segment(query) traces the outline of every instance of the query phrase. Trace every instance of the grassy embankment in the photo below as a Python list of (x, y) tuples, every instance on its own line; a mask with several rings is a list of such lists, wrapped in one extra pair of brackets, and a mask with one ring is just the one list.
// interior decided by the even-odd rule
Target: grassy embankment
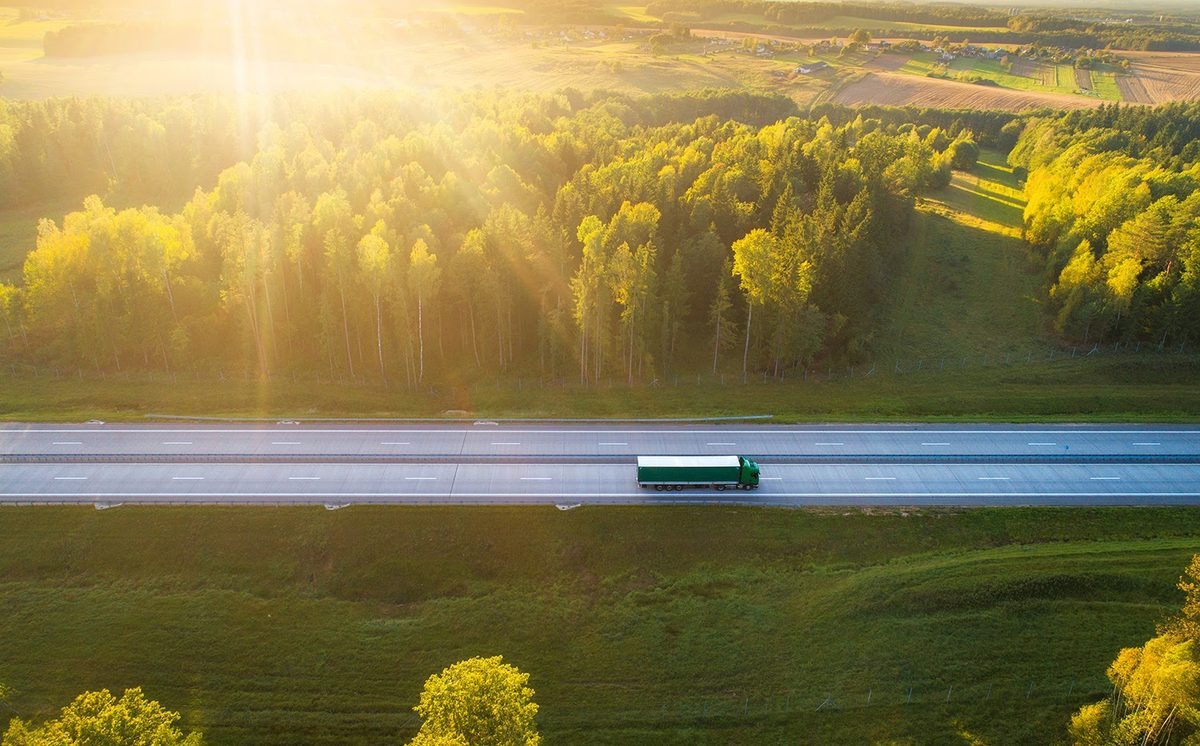
[(0, 510), (0, 679), (20, 691), (11, 704), (24, 716), (45, 717), (83, 688), (143, 685), (215, 744), (380, 743), (411, 734), (415, 721), (409, 711), (425, 676), (473, 654), (502, 654), (532, 675), (548, 743), (967, 743), (966, 732), (989, 744), (1045, 743), (1061, 732), (1072, 709), (1104, 694), (1103, 671), (1120, 647), (1140, 643), (1180, 600), (1172, 586), (1197, 545), (1198, 513), (1179, 509), (984, 510), (880, 514), (742, 509), (377, 509), (117, 509), (42, 508)]
[(684, 375), (659, 388), (614, 386), (597, 389), (539, 385), (528, 380), (442, 385), (433, 393), (411, 393), (400, 388), (283, 380), (268, 382), (109, 377), (102, 380), (0, 373), (0, 420), (135, 420), (147, 413), (261, 416), (436, 416), (451, 408), (489, 416), (703, 416), (772, 413), (782, 421), (815, 420), (1194, 420), (1200, 418), (1200, 368), (1194, 355), (1105, 354), (1087, 358), (1060, 351), (1053, 362), (1045, 362), (1050, 343), (1042, 331), (1037, 270), (1028, 261), (1019, 236), (1023, 201), (1020, 185), (997, 153), (985, 152), (976, 172), (955, 174), (952, 186), (921, 206), (912, 233), (906, 265), (897, 268), (893, 294), (883, 305), (876, 370), (869, 378), (870, 365), (838, 370), (816, 369), (808, 380), (740, 385), (737, 371), (726, 372), (726, 385)]

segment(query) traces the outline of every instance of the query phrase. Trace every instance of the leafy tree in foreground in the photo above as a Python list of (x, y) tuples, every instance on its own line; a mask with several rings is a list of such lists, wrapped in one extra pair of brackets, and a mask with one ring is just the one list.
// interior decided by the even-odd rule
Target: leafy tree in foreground
[(532, 700), (534, 692), (527, 684), (529, 676), (513, 666), (504, 663), (501, 656), (486, 658), (475, 657), (453, 664), (440, 673), (430, 676), (414, 709), (423, 719), (421, 729), (409, 746), (537, 746), (542, 743), (534, 722), (539, 706)]
[(1114, 687), (1109, 699), (1082, 707), (1072, 718), (1069, 729), (1070, 741), (1074, 746), (1165, 746), (1169, 745), (1194, 746), (1200, 742), (1200, 642), (1197, 638), (1197, 620), (1200, 614), (1200, 555), (1196, 555), (1178, 585), (1187, 595), (1181, 614), (1159, 630), (1160, 634), (1140, 647), (1123, 649), (1106, 672)]
[(119, 700), (107, 690), (84, 692), (65, 708), (57, 719), (36, 727), (18, 718), (11, 722), (0, 744), (4, 746), (201, 746), (202, 740), (200, 733), (185, 734), (174, 725), (180, 718), (179, 713), (166, 710), (158, 702), (146, 698), (140, 687), (126, 690)]

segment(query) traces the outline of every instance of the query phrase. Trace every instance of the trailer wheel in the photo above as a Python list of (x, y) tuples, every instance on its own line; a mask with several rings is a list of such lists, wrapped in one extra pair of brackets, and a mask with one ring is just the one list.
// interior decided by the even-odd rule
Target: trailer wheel
[(675, 485), (674, 485), (673, 489), (676, 491), (682, 491), (684, 487), (684, 485), (679, 484)]
[(664, 487), (662, 484), (655, 484), (653, 488), (657, 491), (663, 491)]
[(718, 484), (714, 486), (717, 491), (724, 491), (726, 488), (726, 486), (722, 484)]

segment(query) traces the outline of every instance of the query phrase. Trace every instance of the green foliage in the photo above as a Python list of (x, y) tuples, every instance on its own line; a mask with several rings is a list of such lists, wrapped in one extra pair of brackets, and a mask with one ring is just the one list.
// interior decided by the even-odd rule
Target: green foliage
[[(760, 262), (770, 267), (753, 367), (778, 375), (821, 356), (844, 356), (850, 341), (870, 338), (873, 303), (879, 299), (917, 196), (940, 183), (945, 158), (893, 121), (791, 117), (761, 125), (721, 119), (737, 109), (750, 120), (775, 114), (776, 99), (715, 94), (633, 100), (601, 93), (588, 100), (568, 92), (558, 96), (467, 93), (436, 109), (400, 93), (276, 101), (289, 126), (264, 123), (255, 153), (224, 170), (173, 214), (149, 207), (117, 211), (94, 195), (60, 224), (45, 220), (24, 268), (25, 288), (4, 292), (4, 357), (98, 372), (191, 370), (264, 376), (329, 370), (343, 379), (403, 377), (409, 387), (516, 368), (558, 378), (578, 369), (582, 381), (650, 381), (675, 368), (680, 339), (709, 330), (708, 310), (691, 300), (715, 294), (718, 268), (735, 242), (769, 224), (774, 242)], [(16, 170), (40, 150), (16, 153)], [(963, 140), (970, 132), (961, 121), (952, 130)], [(736, 303), (722, 321), (743, 316)]]
[(1087, 341), (1114, 339), (1165, 344), (1195, 341), (1200, 333), (1200, 186), (1200, 107), (1189, 104), (1128, 112), (1117, 107), (1102, 107), (1095, 112), (1031, 121), (1010, 156), (1011, 164), (1029, 169), (1025, 236), (1044, 258), (1055, 329), (1062, 335)]
[(1, 742), (4, 746), (202, 746), (200, 733), (185, 734), (174, 725), (180, 720), (180, 714), (165, 709), (157, 702), (146, 697), (140, 688), (126, 689), (118, 700), (107, 689), (82, 693), (64, 708), (57, 719), (35, 726), (17, 718), (11, 720)]
[(971, 138), (957, 139), (948, 148), (951, 167), (956, 170), (969, 171), (974, 169), (979, 157), (979, 148)]
[(1197, 655), (1195, 639), (1166, 633), (1153, 638), (1143, 646), (1123, 649), (1107, 671), (1114, 691), (1108, 700), (1085, 706), (1072, 717), (1069, 732), (1074, 746), (1148, 746), (1195, 743), (1194, 735), (1200, 730), (1200, 660)]
[[(816, 743), (955, 742), (964, 727), (992, 744), (1041, 744), (1066, 731), (1071, 711), (1108, 693), (1103, 671), (1119, 649), (1142, 642), (1177, 601), (1173, 583), (1195, 550), (1198, 518), (1191, 508), (906, 510), (782, 510), (696, 507), (579, 509), (527, 508), (354, 507), (346, 510), (194, 507), (180, 508), (11, 508), (0, 513), (0, 652), (5, 680), (21, 690), (10, 702), (20, 713), (51, 713), (81, 689), (137, 680), (165, 702), (181, 703), (187, 730), (203, 729), (206, 743), (245, 746), (407, 742), (421, 725), (412, 711), (426, 677), (451, 662), (496, 649), (535, 677), (538, 730), (548, 743), (684, 743), (719, 728), (722, 743), (788, 743), (799, 732)], [(831, 694), (839, 707), (814, 709)]]
[(1122, 649), (1107, 672), (1113, 688), (1107, 700), (1084, 706), (1072, 718), (1069, 730), (1073, 746), (1137, 746), (1195, 743), (1200, 731), (1200, 657), (1196, 648), (1200, 639), (1200, 555), (1195, 555), (1177, 586), (1186, 594), (1181, 612), (1159, 629), (1159, 634), (1142, 646)]
[(537, 746), (542, 742), (534, 723), (539, 707), (533, 702), (534, 690), (528, 686), (529, 675), (504, 662), (501, 655), (487, 658), (475, 657), (454, 664), (426, 680), (419, 703), (413, 708), (423, 719), (420, 731), (411, 744), (418, 746), (446, 746), (459, 743), (474, 746)]

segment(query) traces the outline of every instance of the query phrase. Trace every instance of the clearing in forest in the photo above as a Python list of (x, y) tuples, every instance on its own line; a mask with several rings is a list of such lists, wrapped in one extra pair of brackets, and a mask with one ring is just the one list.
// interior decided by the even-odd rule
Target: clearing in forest
[(1020, 234), (1024, 201), (1023, 187), (1000, 153), (985, 150), (974, 172), (955, 172), (950, 186), (928, 199), (917, 213), (905, 265), (893, 280), (894, 296), (885, 306), (889, 311), (879, 338), (889, 354), (908, 359), (1021, 353), (1043, 349), (1036, 273), (1030, 272)]

